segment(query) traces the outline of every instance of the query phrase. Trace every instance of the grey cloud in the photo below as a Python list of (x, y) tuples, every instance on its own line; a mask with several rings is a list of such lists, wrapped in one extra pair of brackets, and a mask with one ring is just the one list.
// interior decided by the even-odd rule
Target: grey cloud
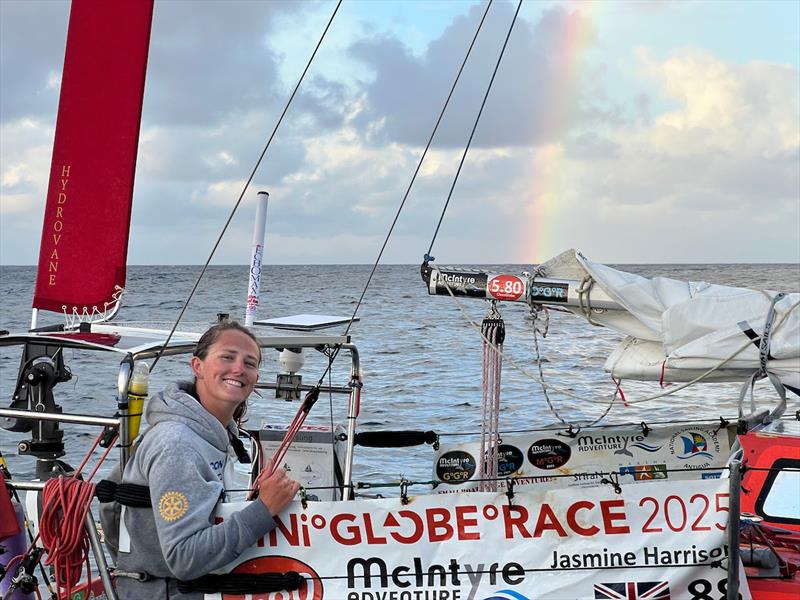
[(301, 114), (309, 133), (313, 132), (330, 131), (337, 129), (343, 124), (345, 112), (353, 99), (352, 93), (344, 84), (327, 79), (320, 75), (315, 75), (308, 78), (305, 86), (301, 87), (293, 103), (293, 114)]
[(568, 141), (567, 146), (569, 157), (573, 159), (584, 160), (614, 158), (619, 156), (620, 150), (619, 144), (595, 133), (584, 133)]
[(647, 156), (621, 156), (606, 161), (599, 157), (592, 160), (591, 187), (594, 197), (603, 198), (607, 204), (623, 210), (628, 207), (661, 206), (663, 210), (685, 215), (704, 213), (728, 213), (734, 207), (742, 214), (754, 216), (780, 210), (796, 204), (800, 185), (800, 175), (797, 168), (799, 158), (796, 151), (769, 157), (718, 152), (714, 156), (705, 151), (700, 155), (688, 154), (679, 157), (654, 154)]
[[(278, 65), (281, 58), (269, 50), (266, 41), (285, 19), (295, 14), (317, 9), (319, 3), (280, 1), (195, 2), (165, 1), (155, 3), (143, 111), (143, 126), (176, 125), (213, 126), (231, 115), (283, 105), (289, 92), (278, 79)], [(47, 88), (48, 78), (62, 71), (70, 4), (64, 0), (27, 2), (1, 0), (0, 5), (0, 35), (3, 41), (0, 56), (0, 107), (4, 121), (25, 116), (53, 118), (58, 102), (58, 86)], [(325, 127), (335, 127), (340, 121), (333, 98), (341, 92), (329, 84), (320, 98), (304, 90), (297, 108)]]
[[(159, 129), (154, 139), (140, 141), (140, 156), (137, 176), (177, 182), (210, 181), (240, 179), (247, 177), (261, 154), (277, 116), (271, 112), (249, 116), (246, 127), (234, 117), (220, 125), (217, 131), (211, 132), (207, 129), (196, 127), (171, 127)], [(300, 137), (293, 133), (294, 126), (286, 126), (274, 140), (259, 168), (258, 174), (274, 182), (278, 181), (302, 168), (305, 158), (305, 148)], [(221, 158), (222, 153), (230, 157), (232, 163)]]
[(48, 77), (53, 73), (60, 73), (63, 66), (70, 3), (58, 0), (33, 2), (2, 0), (0, 4), (0, 37), (3, 41), (0, 56), (0, 111), (3, 121), (16, 119), (25, 116), (38, 117), (55, 113), (59, 95), (58, 86), (47, 88)]
[(144, 110), (145, 124), (177, 123), (207, 126), (216, 123), (229, 113), (277, 102), (279, 95), (275, 88), (277, 77), (276, 58), (263, 42), (274, 26), (277, 15), (284, 11), (302, 9), (302, 3), (276, 2), (241, 2), (229, 3), (207, 2), (158, 2), (154, 13)]
[[(578, 13), (556, 7), (546, 11), (538, 23), (532, 24), (523, 18), (518, 19), (473, 143), (485, 146), (542, 143), (561, 135), (560, 124), (575, 116), (579, 108), (575, 94), (551, 89), (554, 85), (567, 80), (561, 45), (571, 31), (585, 29), (588, 25)], [(361, 127), (385, 118), (384, 139), (419, 145), (425, 142), (482, 14), (483, 8), (475, 5), (467, 17), (457, 17), (421, 58), (415, 57), (398, 39), (382, 37), (353, 44), (349, 53), (374, 71), (375, 79), (367, 87), (368, 108), (358, 120)], [(478, 110), (513, 13), (511, 4), (498, 2), (491, 9), (438, 134), (436, 143), (445, 146), (462, 146), (466, 140)], [(562, 94), (558, 101), (554, 100), (554, 90)]]

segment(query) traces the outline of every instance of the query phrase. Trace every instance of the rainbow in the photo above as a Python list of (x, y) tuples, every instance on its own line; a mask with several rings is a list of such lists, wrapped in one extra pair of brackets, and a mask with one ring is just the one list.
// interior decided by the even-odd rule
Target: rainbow
[(572, 240), (565, 240), (554, 235), (559, 229), (557, 221), (559, 208), (566, 203), (564, 184), (567, 178), (564, 139), (572, 125), (582, 56), (591, 38), (593, 29), (587, 13), (594, 11), (600, 2), (581, 2), (565, 16), (559, 42), (550, 49), (550, 60), (555, 64), (547, 71), (551, 74), (550, 79), (536, 83), (541, 100), (536, 118), (536, 130), (541, 131), (545, 140), (552, 140), (532, 148), (532, 161), (530, 179), (526, 195), (529, 200), (523, 221), (527, 228), (519, 238), (523, 241), (514, 253), (515, 259), (526, 264), (537, 264), (546, 260), (573, 244)]

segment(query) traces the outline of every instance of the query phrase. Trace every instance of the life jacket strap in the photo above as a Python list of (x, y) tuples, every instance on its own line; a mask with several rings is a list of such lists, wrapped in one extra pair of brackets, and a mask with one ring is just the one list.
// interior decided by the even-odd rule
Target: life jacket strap
[(149, 486), (126, 483), (118, 483), (108, 480), (102, 480), (97, 485), (95, 491), (95, 495), (101, 503), (114, 501), (126, 506), (141, 508), (151, 508), (152, 504), (150, 494)]
[(199, 592), (209, 594), (213, 593), (232, 594), (250, 594), (297, 590), (306, 578), (293, 571), (283, 573), (273, 572), (254, 574), (235, 573), (221, 574), (211, 574), (188, 581), (178, 581), (178, 588), (180, 592), (185, 594)]

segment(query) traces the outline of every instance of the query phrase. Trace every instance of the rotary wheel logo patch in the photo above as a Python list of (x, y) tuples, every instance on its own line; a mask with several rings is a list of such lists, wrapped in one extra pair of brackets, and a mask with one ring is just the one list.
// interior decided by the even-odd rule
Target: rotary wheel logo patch
[(171, 491), (163, 494), (160, 499), (158, 508), (160, 516), (167, 521), (174, 521), (185, 515), (188, 509), (189, 505), (187, 498), (180, 492)]

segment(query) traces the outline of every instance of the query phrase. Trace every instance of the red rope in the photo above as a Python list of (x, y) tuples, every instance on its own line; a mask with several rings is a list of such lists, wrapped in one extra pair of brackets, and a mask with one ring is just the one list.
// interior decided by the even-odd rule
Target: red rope
[(88, 580), (91, 580), (91, 569), (89, 559), (90, 544), (86, 530), (86, 516), (89, 512), (96, 485), (89, 482), (114, 446), (115, 438), (102, 455), (85, 482), (78, 478), (81, 472), (102, 437), (102, 432), (97, 438), (72, 478), (60, 477), (46, 481), (43, 492), (43, 509), (40, 518), (40, 536), (44, 547), (47, 551), (46, 565), (54, 565), (57, 588), (65, 590), (67, 598), (72, 596), (73, 587), (79, 582), (85, 565)]
[(660, 379), (659, 383), (661, 388), (663, 388), (671, 384), (665, 382), (665, 377), (666, 359), (662, 362)]
[(90, 576), (89, 554), (90, 544), (84, 527), (88, 510), (94, 495), (95, 485), (72, 478), (60, 477), (46, 481), (43, 493), (43, 508), (40, 520), (40, 531), (42, 542), (47, 551), (47, 558), (44, 565), (54, 565), (55, 577), (58, 588), (66, 591), (67, 597), (71, 597), (73, 588), (81, 578), (84, 563)]
[(308, 414), (308, 410), (304, 410), (304, 405), (301, 405), (288, 428), (284, 437), (266, 467), (262, 468), (259, 474), (253, 483), (251, 491), (248, 495), (248, 500), (254, 499), (262, 482), (273, 474), (279, 467), (289, 449), (297, 434), (300, 430)]
[(626, 400), (624, 393), (621, 387), (621, 378), (617, 379), (612, 376), (612, 380), (616, 387), (618, 393), (623, 404), (626, 408), (630, 406), (629, 405)]

